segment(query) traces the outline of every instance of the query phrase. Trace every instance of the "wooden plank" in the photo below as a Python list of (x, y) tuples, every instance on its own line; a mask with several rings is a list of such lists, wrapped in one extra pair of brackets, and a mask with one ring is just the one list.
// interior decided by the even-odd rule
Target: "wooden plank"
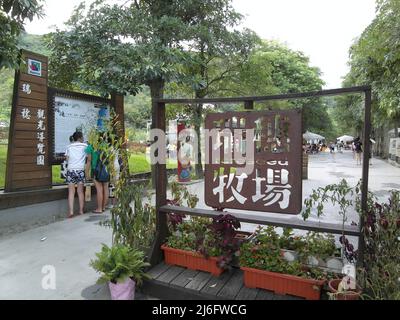
[(218, 296), (222, 297), (225, 299), (235, 299), (243, 285), (243, 272), (240, 270), (236, 270), (235, 272), (230, 279), (223, 287), (218, 293)]
[(13, 159), (13, 163), (16, 164), (36, 164), (37, 158), (36, 156), (14, 156)]
[[(13, 144), (14, 148), (36, 148), (38, 141), (39, 140), (33, 139), (16, 139)], [(34, 138), (36, 138), (35, 136)]]
[(20, 77), (20, 81), (22, 81), (26, 83), (32, 83), (40, 85), (47, 85), (47, 79), (40, 77), (38, 77), (22, 73), (21, 73)]
[(173, 280), (180, 274), (185, 270), (184, 268), (175, 266), (173, 266), (167, 270), (158, 277), (157, 278), (156, 280), (161, 282), (168, 283), (168, 284)]
[(256, 300), (273, 300), (274, 298), (274, 294), (273, 292), (261, 289), (260, 288), (255, 299)]
[(197, 291), (201, 291), (202, 289), (210, 279), (213, 276), (209, 273), (200, 271), (185, 287), (187, 289), (189, 289)]
[(47, 110), (47, 97), (44, 93), (43, 96), (41, 99), (34, 100), (25, 98), (19, 98), (18, 101), (18, 106), (33, 107), (35, 107), (45, 109)]
[(244, 286), (243, 286), (240, 290), (237, 296), (236, 295), (236, 300), (255, 300), (257, 295), (260, 289), (248, 288)]
[(51, 173), (46, 170), (47, 171), (42, 171), (26, 172), (14, 173), (14, 180), (16, 181), (32, 179), (40, 179), (49, 178), (51, 177)]
[(284, 295), (274, 294), (273, 300), (305, 300), (304, 298), (292, 296), (290, 295)]
[(18, 181), (14, 181), (13, 185), (14, 189), (21, 189), (35, 187), (44, 187), (49, 185), (49, 178), (44, 178), (46, 179), (25, 180)]
[(29, 148), (14, 148), (12, 152), (13, 155), (37, 155), (37, 149), (35, 144), (34, 146), (33, 146)]
[(186, 269), (179, 275), (170, 283), (171, 285), (181, 287), (185, 287), (189, 282), (193, 280), (193, 279), (198, 273), (198, 271), (187, 269)]
[(36, 163), (34, 164), (16, 164), (13, 168), (13, 173), (26, 172), (39, 171), (43, 171), (43, 168), (40, 166), (36, 165)]
[(149, 270), (148, 273), (153, 279), (156, 279), (158, 277), (163, 273), (168, 270), (171, 266), (164, 263), (164, 262), (160, 262), (162, 263), (158, 264)]
[[(346, 225), (343, 231), (341, 224), (334, 224), (323, 222), (303, 221), (295, 216), (289, 219), (277, 216), (271, 217), (260, 214), (250, 213), (235, 213), (226, 211), (225, 214), (230, 214), (236, 217), (239, 221), (264, 225), (270, 225), (278, 227), (284, 227), (296, 229), (308, 230), (318, 232), (325, 232), (335, 234), (342, 234), (342, 231), (347, 235), (358, 236), (360, 232), (358, 226), (354, 226)], [(183, 213), (188, 215), (208, 217), (214, 217), (219, 215), (218, 211), (203, 209), (193, 209), (184, 207), (165, 205), (160, 208), (161, 212), (167, 213), (171, 212), (176, 213)]]
[[(47, 95), (47, 91), (44, 89), (41, 91), (33, 91), (31, 88), (31, 92), (32, 93), (28, 94), (24, 92), (20, 89), (19, 89), (18, 93), (21, 98), (28, 99), (39, 100), (43, 100), (46, 95)], [(44, 86), (43, 88), (45, 88)]]
[(218, 293), (229, 280), (232, 276), (235, 273), (230, 270), (231, 271), (226, 271), (223, 273), (218, 277), (212, 276), (210, 279), (201, 291), (202, 293), (217, 296)]

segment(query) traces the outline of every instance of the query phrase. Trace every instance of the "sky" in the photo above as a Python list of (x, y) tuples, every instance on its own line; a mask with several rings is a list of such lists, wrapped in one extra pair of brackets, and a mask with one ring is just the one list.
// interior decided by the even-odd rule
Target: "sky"
[[(320, 68), (323, 79), (326, 83), (325, 88), (340, 88), (342, 79), (348, 71), (348, 50), (353, 42), (371, 22), (375, 16), (375, 0), (233, 0), (233, 7), (245, 16), (243, 26), (251, 29), (257, 33), (261, 38), (278, 40), (294, 50), (301, 51), (310, 58), (311, 65)], [(26, 23), (26, 32), (36, 34), (44, 34), (54, 30), (53, 25), (63, 29), (63, 22), (68, 19), (74, 7), (79, 4), (82, 0), (70, 0), (66, 1), (52, 0), (45, 0), (45, 18)]]

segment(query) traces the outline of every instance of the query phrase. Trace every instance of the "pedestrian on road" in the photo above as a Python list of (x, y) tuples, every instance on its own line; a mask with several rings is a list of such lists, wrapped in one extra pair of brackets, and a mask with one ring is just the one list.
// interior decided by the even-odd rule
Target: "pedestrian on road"
[(362, 147), (362, 143), (359, 136), (354, 141), (354, 146), (356, 162), (357, 166), (359, 163), (361, 166), (361, 161)]

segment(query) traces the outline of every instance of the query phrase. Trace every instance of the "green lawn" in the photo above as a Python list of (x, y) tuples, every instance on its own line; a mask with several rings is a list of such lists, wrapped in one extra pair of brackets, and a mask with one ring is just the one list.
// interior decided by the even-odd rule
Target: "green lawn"
[[(149, 172), (151, 171), (150, 165), (147, 161), (144, 153), (132, 153), (129, 159), (129, 169), (131, 174)], [(55, 165), (52, 169), (52, 178), (53, 183), (62, 183), (65, 181), (64, 180), (60, 178), (60, 167), (59, 165)], [(167, 164), (167, 168), (169, 169), (176, 168), (177, 166), (177, 161), (175, 160), (168, 160)]]
[[(131, 155), (129, 161), (129, 168), (131, 174), (137, 173), (150, 172), (150, 165), (147, 161), (144, 153), (136, 153)], [(4, 188), (6, 161), (7, 149), (7, 145), (0, 145), (0, 188)], [(52, 168), (52, 179), (53, 183), (62, 183), (65, 181), (60, 178), (60, 165), (54, 165)], [(167, 165), (168, 169), (176, 168), (177, 164), (176, 160), (168, 160)]]
[(4, 188), (6, 170), (6, 166), (7, 150), (7, 145), (2, 145), (4, 144), (0, 145), (0, 188)]

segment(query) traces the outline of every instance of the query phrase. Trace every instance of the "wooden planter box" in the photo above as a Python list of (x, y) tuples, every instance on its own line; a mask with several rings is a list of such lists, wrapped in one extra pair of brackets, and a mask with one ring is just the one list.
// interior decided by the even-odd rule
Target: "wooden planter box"
[(225, 270), (217, 266), (218, 258), (214, 257), (205, 258), (203, 255), (194, 252), (177, 249), (172, 248), (162, 245), (161, 248), (164, 252), (165, 262), (166, 264), (182, 266), (193, 270), (198, 270), (212, 273), (214, 276), (218, 276)]
[(244, 283), (247, 288), (259, 288), (269, 290), (281, 295), (288, 294), (312, 300), (319, 300), (320, 298), (322, 287), (326, 281), (322, 280), (306, 279), (301, 277), (256, 269), (244, 267), (240, 267), (244, 272)]

